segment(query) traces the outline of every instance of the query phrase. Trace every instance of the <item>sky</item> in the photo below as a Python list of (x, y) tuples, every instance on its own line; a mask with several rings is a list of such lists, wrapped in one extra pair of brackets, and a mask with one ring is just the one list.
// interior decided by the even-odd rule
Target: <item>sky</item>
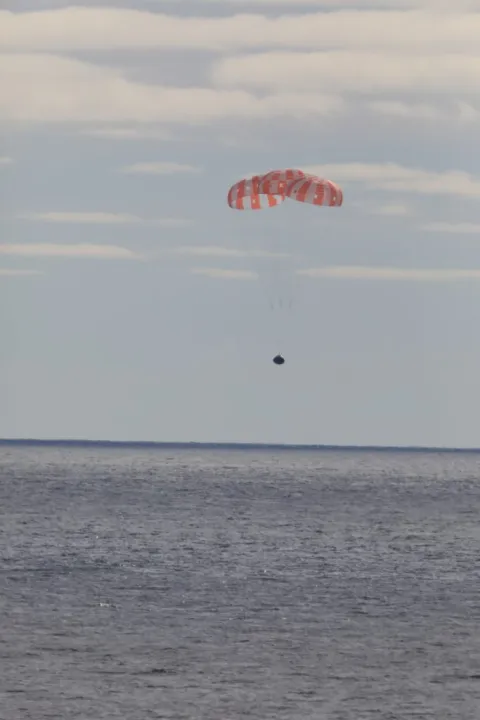
[[(2, 0), (0, 14), (0, 429), (1, 437), (72, 438), (127, 440), (448, 446), (480, 447), (480, 167), (478, 134), (480, 127), (480, 0), (189, 0), (123, 0), (70, 4), (61, 0)], [(230, 186), (250, 174), (291, 167), (314, 173), (340, 184), (345, 197), (342, 208), (316, 207), (292, 201), (256, 212), (232, 210), (226, 200)], [(277, 351), (287, 360), (280, 368), (271, 363)]]

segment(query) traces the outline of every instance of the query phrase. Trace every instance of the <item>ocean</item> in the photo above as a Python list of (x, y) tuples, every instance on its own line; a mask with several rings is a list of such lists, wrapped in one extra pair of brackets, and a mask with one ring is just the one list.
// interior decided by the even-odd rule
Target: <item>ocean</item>
[(479, 720), (480, 712), (480, 453), (466, 452), (177, 446), (0, 444), (0, 720), (144, 720), (160, 718), (172, 720)]

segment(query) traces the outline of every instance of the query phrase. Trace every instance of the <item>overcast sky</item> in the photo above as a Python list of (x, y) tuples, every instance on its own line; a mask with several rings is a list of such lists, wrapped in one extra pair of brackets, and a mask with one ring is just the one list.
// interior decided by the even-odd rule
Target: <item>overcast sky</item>
[[(415, 445), (480, 446), (480, 43), (480, 1), (402, 0), (126, 0), (70, 6), (59, 0), (3, 0), (0, 15), (0, 437), (17, 437)], [(313, 171), (343, 186), (343, 208), (317, 208), (292, 201), (254, 213), (231, 210), (225, 201), (229, 187), (245, 175), (288, 166)], [(279, 350), (287, 360), (282, 368), (271, 363)]]

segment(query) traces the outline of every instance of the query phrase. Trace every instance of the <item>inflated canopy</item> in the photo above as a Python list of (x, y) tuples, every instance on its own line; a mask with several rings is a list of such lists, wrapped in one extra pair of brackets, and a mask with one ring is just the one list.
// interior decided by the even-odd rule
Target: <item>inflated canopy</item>
[(241, 210), (256, 210), (279, 205), (288, 199), (320, 206), (339, 207), (343, 202), (343, 193), (340, 187), (332, 181), (309, 174), (297, 169), (287, 169), (270, 171), (263, 175), (256, 175), (240, 180), (229, 189), (227, 202), (230, 208)]

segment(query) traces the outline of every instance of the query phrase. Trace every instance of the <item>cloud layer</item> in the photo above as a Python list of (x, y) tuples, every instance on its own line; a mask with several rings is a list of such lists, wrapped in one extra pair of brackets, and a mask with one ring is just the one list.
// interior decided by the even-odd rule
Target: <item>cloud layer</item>
[(306, 269), (297, 271), (297, 274), (313, 278), (355, 280), (411, 281), (422, 282), (453, 282), (471, 280), (480, 280), (480, 269), (421, 269), (390, 267), (332, 266), (334, 267), (327, 267)]
[(121, 171), (127, 174), (167, 175), (180, 174), (198, 174), (202, 172), (202, 169), (188, 164), (184, 164), (173, 162), (140, 162), (122, 168)]
[(103, 212), (45, 212), (43, 213), (35, 213), (22, 216), (22, 219), (54, 223), (89, 224), (111, 225), (112, 224), (129, 224), (142, 222), (142, 218), (134, 215)]
[[(71, 7), (48, 11), (15, 13), (0, 10), (0, 49), (19, 51), (47, 51), (134, 49), (144, 51), (150, 48), (165, 49), (191, 49), (232, 53), (236, 50), (261, 48), (324, 49), (347, 48), (351, 51), (373, 52), (377, 49), (390, 53), (399, 51), (417, 54), (420, 38), (423, 53), (461, 53), (479, 55), (478, 40), (480, 32), (480, 17), (474, 12), (469, 12), (461, 2), (448, 3), (448, 11), (432, 12), (434, 8), (443, 9), (441, 0), (427, 3), (427, 9), (408, 10), (405, 3), (397, 10), (345, 10), (343, 2), (330, 7), (342, 12), (292, 13), (275, 17), (254, 13), (243, 13), (225, 17), (181, 16), (130, 9)], [(385, 7), (384, 0), (379, 1), (379, 7)], [(471, 10), (479, 9), (471, 4)]]
[(0, 277), (21, 277), (36, 276), (44, 274), (40, 271), (36, 270), (22, 269), (0, 268)]
[(256, 280), (258, 277), (256, 273), (249, 271), (204, 267), (197, 267), (190, 270), (191, 274), (200, 275), (216, 279), (251, 280)]
[(43, 222), (55, 224), (103, 225), (127, 225), (146, 224), (159, 227), (181, 228), (191, 225), (191, 220), (184, 218), (165, 218), (147, 219), (136, 215), (125, 213), (95, 212), (73, 212), (75, 211), (63, 212), (51, 211), (49, 212), (24, 214), (18, 217), (20, 219), (35, 222)]
[(480, 236), (480, 223), (459, 223), (437, 222), (431, 222), (423, 224), (421, 229), (428, 232), (454, 234), (471, 234)]
[[(217, 85), (240, 88), (257, 88), (274, 92), (289, 92), (293, 90), (305, 92), (335, 93), (370, 94), (415, 92), (448, 95), (453, 92), (457, 95), (475, 95), (480, 78), (480, 57), (473, 52), (469, 54), (452, 53), (425, 54), (422, 44), (423, 54), (410, 55), (407, 47), (397, 54), (393, 54), (392, 50), (380, 52), (363, 51), (297, 52), (260, 53), (226, 58), (218, 63), (213, 72), (213, 79)], [(480, 35), (480, 23), (477, 29)]]
[(343, 163), (307, 166), (301, 169), (339, 182), (356, 183), (361, 183), (370, 189), (391, 192), (400, 192), (427, 195), (445, 195), (475, 198), (480, 196), (480, 178), (459, 170), (452, 170), (444, 172), (434, 172), (418, 168), (407, 167), (393, 163)]
[(0, 120), (37, 123), (96, 122), (181, 123), (195, 125), (236, 117), (259, 119), (280, 116), (328, 115), (344, 109), (340, 98), (323, 96), (316, 93), (305, 94), (291, 93), (268, 95), (262, 98), (242, 90), (225, 91), (207, 88), (179, 88), (139, 83), (128, 79), (115, 69), (53, 55), (17, 54), (0, 55), (0, 85), (3, 89), (0, 98)]
[[(0, 86), (0, 120), (15, 122), (152, 123), (197, 125), (239, 118), (246, 119), (328, 117), (349, 111), (351, 102), (362, 100), (364, 111), (378, 115), (432, 121), (442, 113), (447, 119), (468, 122), (480, 122), (477, 88), (480, 80), (480, 14), (476, 3), (406, 2), (378, 3), (382, 10), (345, 9), (343, 2), (316, 3), (311, 0), (311, 13), (294, 12), (305, 5), (286, 2), (291, 14), (275, 16), (252, 12), (223, 17), (183, 16), (123, 8), (81, 7), (18, 13), (0, 10)], [(133, 79), (120, 68), (103, 63), (99, 65), (59, 54), (86, 50), (143, 52), (150, 50), (204, 51), (207, 80), (203, 85), (181, 87)], [(137, 128), (88, 128), (96, 136), (130, 140), (140, 136)], [(266, 1), (252, 4), (252, 9), (277, 5)], [(314, 12), (315, 4), (340, 12)], [(162, 60), (161, 68), (175, 67), (166, 60)]]
[(28, 257), (90, 258), (99, 259), (141, 259), (141, 256), (128, 249), (121, 247), (109, 245), (83, 244), (50, 244), (46, 243), (31, 244), (0, 244), (0, 255)]
[(262, 258), (286, 258), (290, 256), (285, 253), (279, 253), (257, 250), (245, 251), (236, 249), (217, 246), (183, 246), (172, 250), (176, 254), (191, 256), (197, 256), (243, 258), (251, 257)]

